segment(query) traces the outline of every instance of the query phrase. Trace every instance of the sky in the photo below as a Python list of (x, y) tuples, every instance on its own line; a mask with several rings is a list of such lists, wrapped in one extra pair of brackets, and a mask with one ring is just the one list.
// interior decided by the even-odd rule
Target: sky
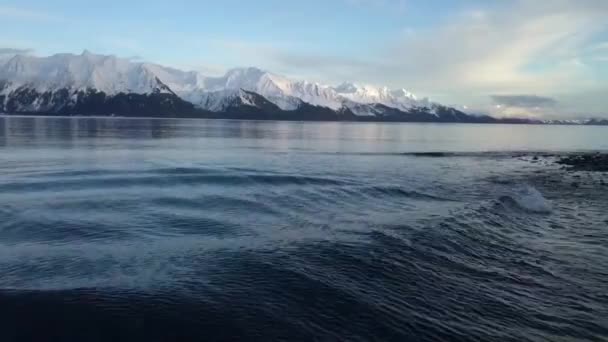
[(608, 0), (314, 0), (302, 1), (272, 0), (240, 1), (174, 0), (85, 1), (79, 0), (0, 0), (0, 53), (22, 52), (42, 56), (63, 52), (79, 53), (86, 49), (96, 53), (108, 54), (216, 75), (235, 67), (254, 66), (294, 78), (336, 85), (344, 81), (406, 89), (422, 97), (475, 112), (504, 116), (556, 117), (608, 117)]

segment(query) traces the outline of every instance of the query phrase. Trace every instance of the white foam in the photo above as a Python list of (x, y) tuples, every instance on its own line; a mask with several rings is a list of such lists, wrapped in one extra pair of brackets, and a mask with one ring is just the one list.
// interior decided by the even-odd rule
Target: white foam
[(551, 213), (553, 210), (551, 203), (535, 188), (529, 185), (524, 185), (522, 186), (518, 186), (512, 189), (509, 194), (501, 198), (501, 202), (509, 202), (526, 211), (537, 213)]

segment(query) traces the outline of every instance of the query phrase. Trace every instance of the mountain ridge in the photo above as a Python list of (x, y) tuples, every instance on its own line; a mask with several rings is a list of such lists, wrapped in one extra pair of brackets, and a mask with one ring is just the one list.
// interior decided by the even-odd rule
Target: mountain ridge
[(233, 118), (291, 120), (329, 120), (422, 122), (514, 122), (537, 123), (531, 120), (509, 120), (468, 114), (454, 108), (435, 103), (426, 98), (420, 99), (406, 89), (392, 89), (346, 82), (336, 86), (332, 86), (303, 80), (295, 80), (254, 67), (231, 69), (222, 76), (212, 77), (193, 71), (186, 71), (147, 62), (138, 62), (109, 55), (94, 54), (86, 50), (81, 54), (57, 54), (46, 57), (40, 57), (18, 54), (0, 59), (0, 113), (60, 115), (99, 115)]

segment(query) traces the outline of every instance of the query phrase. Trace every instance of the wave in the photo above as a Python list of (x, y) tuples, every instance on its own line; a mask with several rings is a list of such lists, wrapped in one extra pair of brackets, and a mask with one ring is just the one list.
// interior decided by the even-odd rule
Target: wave
[(194, 174), (177, 171), (167, 178), (167, 173), (155, 175), (141, 175), (134, 173), (134, 176), (106, 177), (96, 177), (56, 179), (16, 182), (0, 184), (0, 192), (7, 193), (41, 192), (50, 191), (82, 190), (104, 188), (143, 187), (151, 187), (212, 184), (225, 186), (256, 185), (295, 185), (302, 186), (306, 185), (337, 186), (351, 184), (351, 182), (327, 177), (262, 174), (241, 175), (235, 174)]
[(396, 197), (415, 199), (421, 200), (436, 201), (442, 201), (451, 202), (456, 201), (452, 199), (431, 194), (418, 191), (412, 191), (406, 190), (401, 187), (397, 186), (372, 186), (368, 187), (363, 187), (357, 190), (365, 194), (383, 197), (383, 196)]
[(528, 185), (524, 185), (522, 186), (517, 186), (511, 190), (508, 194), (502, 196), (498, 199), (503, 205), (520, 210), (533, 213), (547, 214), (552, 213), (553, 209), (551, 204), (535, 187)]

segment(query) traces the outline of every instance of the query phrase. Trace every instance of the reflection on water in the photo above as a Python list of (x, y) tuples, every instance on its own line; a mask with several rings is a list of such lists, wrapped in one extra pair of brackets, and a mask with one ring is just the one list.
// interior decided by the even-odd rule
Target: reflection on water
[(499, 125), (433, 124), (361, 123), (271, 122), (261, 121), (162, 119), (144, 119), (88, 118), (22, 117), (0, 116), (0, 142), (3, 146), (58, 141), (64, 144), (70, 141), (89, 138), (144, 139), (198, 138), (203, 139), (245, 139), (249, 142), (272, 140), (277, 147), (310, 147), (324, 151), (395, 152), (438, 151), (478, 151), (553, 150), (557, 151), (576, 150), (607, 150), (608, 146), (605, 136), (606, 127), (584, 126)]

